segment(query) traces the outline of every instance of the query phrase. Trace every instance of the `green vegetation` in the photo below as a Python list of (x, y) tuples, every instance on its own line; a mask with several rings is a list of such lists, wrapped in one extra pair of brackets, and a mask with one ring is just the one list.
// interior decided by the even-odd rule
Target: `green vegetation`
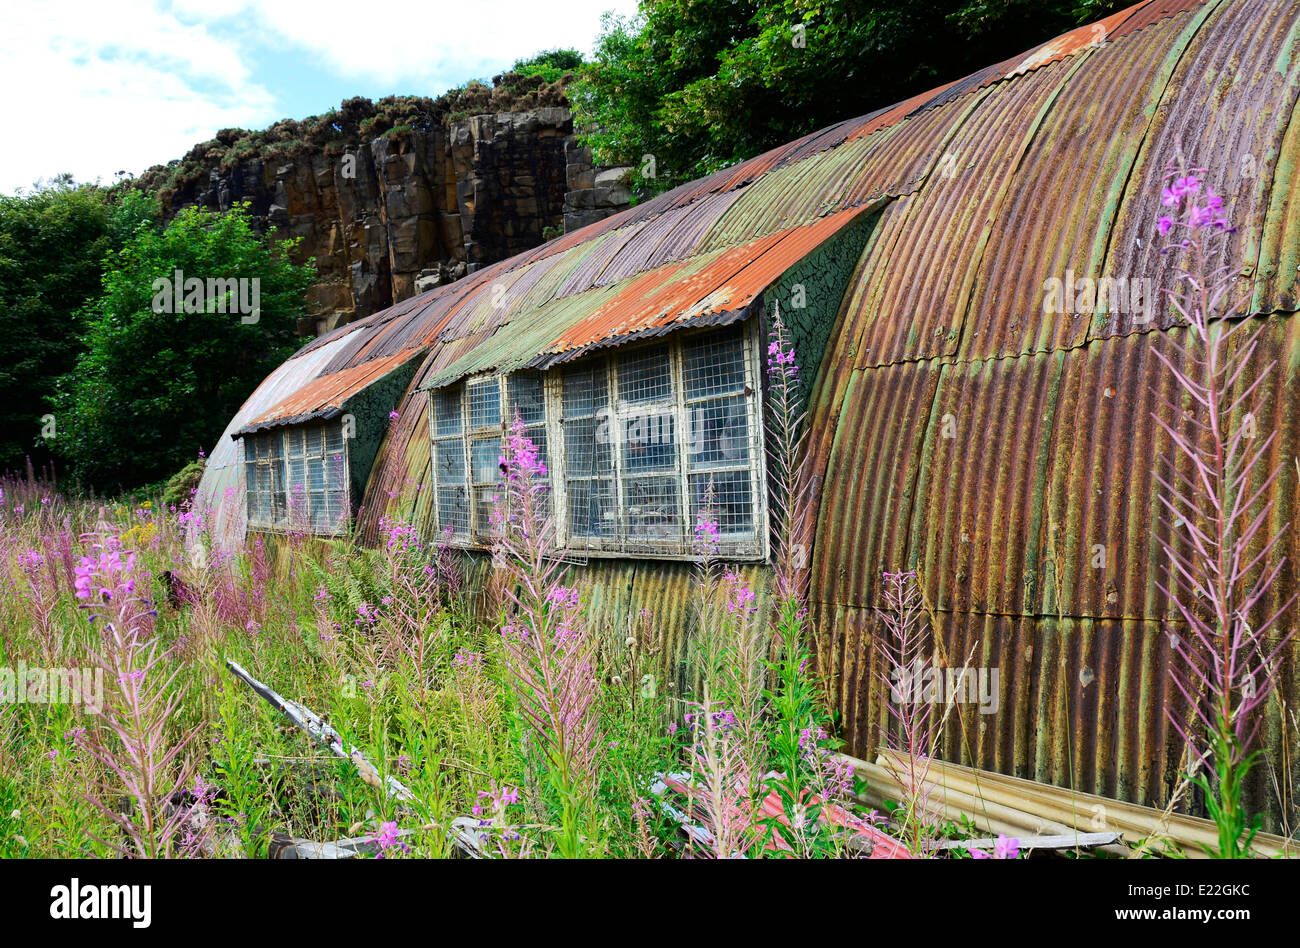
[[(288, 258), (293, 242), (272, 242), (254, 233), (245, 206), (238, 205), (225, 215), (194, 208), (185, 209), (164, 227), (142, 226), (108, 259), (99, 297), (86, 306), (84, 348), (72, 372), (62, 380), (57, 400), (58, 447), (83, 481), (103, 487), (139, 485), (166, 477), (216, 441), (228, 420), (262, 379), (297, 347), (295, 320), (304, 313), (304, 293), (316, 274), (311, 263), (295, 264)], [(200, 289), (192, 292), (190, 280), (203, 281)], [(178, 279), (184, 283), (182, 295), (174, 292)]]
[[(1016, 54), (1062, 32), (1128, 5), (1124, 0), (812, 0), (660, 0), (642, 3), (637, 18), (606, 15), (593, 59), (569, 90), (576, 118), (599, 163), (636, 165), (640, 190), (663, 191), (839, 121), (873, 111)], [(646, 155), (655, 157), (654, 177), (645, 174)]]
[(121, 247), (137, 228), (148, 223), (157, 211), (153, 202), (138, 191), (76, 184), (64, 174), (50, 186), (24, 195), (0, 196), (0, 469), (17, 468), (28, 455), (38, 467), (50, 460), (50, 451), (40, 440), (57, 379), (72, 369), (79, 355), (80, 309), (99, 287), (106, 254)]

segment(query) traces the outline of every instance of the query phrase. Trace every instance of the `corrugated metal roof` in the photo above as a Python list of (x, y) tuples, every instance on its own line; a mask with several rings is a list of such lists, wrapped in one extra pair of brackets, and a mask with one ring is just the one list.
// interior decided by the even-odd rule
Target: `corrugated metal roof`
[(238, 434), (243, 434), (282, 425), (297, 424), (320, 418), (329, 417), (341, 409), (349, 398), (420, 354), (420, 350), (404, 350), (392, 356), (371, 360), (331, 374), (319, 376), (251, 421)]
[(706, 253), (575, 295), (556, 298), (547, 304), (493, 326), (493, 335), (483, 344), (427, 380), (425, 387), (444, 386), (473, 373), (490, 370), (505, 372), (524, 366), (547, 366), (598, 347), (708, 320), (714, 324), (744, 317), (751, 304), (787, 270), (868, 209), (864, 205), (834, 214), (807, 225), (792, 228), (723, 250)]

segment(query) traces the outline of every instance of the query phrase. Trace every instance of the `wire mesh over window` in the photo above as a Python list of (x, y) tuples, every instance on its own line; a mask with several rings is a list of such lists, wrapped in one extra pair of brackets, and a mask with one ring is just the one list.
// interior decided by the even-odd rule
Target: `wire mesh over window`
[(564, 542), (572, 549), (662, 555), (690, 554), (695, 516), (704, 514), (718, 524), (723, 554), (761, 554), (761, 458), (752, 330), (737, 326), (620, 352), (574, 366), (563, 373), (561, 396), (564, 443), (562, 466), (565, 501)]
[(546, 399), (544, 380), (539, 373), (519, 373), (505, 377), (478, 379), (432, 392), (431, 428), (438, 528), (460, 541), (483, 545), (490, 540), (492, 510), (504, 490), (502, 462), (504, 439), (516, 415), (523, 423), (525, 435), (537, 446), (540, 461), (547, 463)]
[(572, 364), (550, 374), (520, 372), (492, 378), (476, 378), (431, 392), (431, 439), (439, 527), (470, 545), (485, 546), (491, 539), (491, 510), (505, 489), (501, 461), (503, 439), (517, 418), (548, 469), (547, 482), (558, 494), (556, 532), (567, 552), (681, 557), (693, 555), (693, 518), (703, 513), (719, 525), (719, 555), (762, 556), (765, 547), (755, 327), (741, 325), (719, 330), (691, 333)]
[(614, 469), (609, 404), (609, 385), (608, 370), (603, 360), (596, 364), (565, 373), (562, 382), (562, 392), (567, 524), (569, 534), (574, 538), (595, 539), (613, 537), (620, 533), (613, 493)]
[(683, 386), (691, 439), (687, 450), (692, 522), (703, 514), (718, 525), (720, 536), (749, 535), (755, 531), (753, 498), (757, 479), (751, 476), (754, 434), (750, 418), (750, 387), (747, 382), (743, 338), (731, 331), (697, 336), (683, 343)]
[(431, 428), (433, 433), (432, 458), (437, 519), (441, 532), (463, 537), (469, 533), (469, 514), (470, 506), (465, 443), (463, 437), (463, 388), (457, 387), (432, 392)]
[(340, 423), (296, 426), (243, 437), (249, 525), (255, 528), (293, 531), (330, 535), (344, 530), (350, 515), (348, 466), (345, 440)]

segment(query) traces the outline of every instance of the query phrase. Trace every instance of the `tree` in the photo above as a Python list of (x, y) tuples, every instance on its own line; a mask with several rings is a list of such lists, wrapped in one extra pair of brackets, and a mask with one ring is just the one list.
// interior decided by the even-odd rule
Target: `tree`
[(0, 198), (0, 469), (17, 469), (29, 456), (38, 467), (49, 459), (49, 447), (57, 445), (57, 436), (42, 442), (43, 417), (47, 415), (58, 378), (73, 368), (79, 353), (82, 328), (76, 314), (98, 288), (106, 252), (119, 247), (136, 228), (152, 219), (157, 209), (151, 200), (133, 189), (106, 189), (93, 185), (78, 185), (67, 175), (61, 175), (49, 187)]
[(641, 172), (653, 154), (655, 177), (636, 177), (642, 191), (662, 191), (842, 120), (865, 114), (1009, 57), (1084, 22), (1123, 8), (1128, 0), (644, 0), (635, 19), (606, 14), (593, 58), (568, 90), (579, 126), (600, 163), (634, 165)]
[(516, 60), (510, 71), (524, 76), (541, 75), (546, 82), (556, 82), (564, 73), (575, 71), (585, 63), (582, 54), (574, 49), (564, 49), (558, 48), (541, 52), (529, 58)]
[(59, 447), (82, 479), (101, 488), (132, 487), (160, 480), (215, 443), (225, 425), (259, 382), (295, 350), (295, 320), (304, 314), (304, 293), (316, 275), (312, 261), (294, 265), (288, 255), (296, 241), (273, 242), (254, 233), (246, 203), (220, 214), (196, 208), (183, 209), (165, 228), (141, 228), (107, 259), (101, 294), (86, 308), (86, 347), (74, 370), (61, 381), (58, 401)]

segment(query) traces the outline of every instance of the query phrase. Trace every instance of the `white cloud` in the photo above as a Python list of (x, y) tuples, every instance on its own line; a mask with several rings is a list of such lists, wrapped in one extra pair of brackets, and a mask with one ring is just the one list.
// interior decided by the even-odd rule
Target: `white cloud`
[(175, 0), (173, 8), (201, 22), (223, 21), (237, 15), (243, 21), (252, 20), (280, 41), (321, 56), (335, 74), (391, 84), (427, 85), (426, 93), (437, 94), (452, 85), (545, 49), (571, 46), (587, 52), (597, 33), (602, 12), (612, 8), (624, 14), (635, 13), (636, 0), (563, 0), (562, 4), (540, 0), (384, 0), (372, 7), (356, 0), (220, 0)]
[(70, 170), (78, 180), (110, 180), (118, 169), (138, 173), (149, 166), (178, 157), (221, 127), (264, 127), (285, 114), (272, 88), (276, 52), (308, 59), (339, 78), (399, 93), (437, 94), (474, 76), (487, 76), (515, 59), (550, 47), (589, 47), (605, 8), (634, 13), (636, 0), (566, 0), (561, 4), (529, 0), (383, 0), (379, 5), (347, 0), (101, 0), (10, 4), (0, 16), (0, 82), (10, 90), (7, 145), (0, 153), (0, 193), (31, 185), (37, 179)]
[(0, 152), (0, 191), (9, 192), (60, 172), (71, 171), (78, 180), (110, 179), (117, 170), (136, 171), (180, 155), (221, 126), (265, 124), (276, 116), (272, 94), (253, 80), (239, 46), (201, 24), (185, 25), (172, 16), (160, 15), (148, 0), (120, 0), (109, 5), (99, 0), (74, 0), (56, 7), (45, 4), (24, 4), (7, 7), (0, 35), (0, 83), (10, 90), (7, 144)]

